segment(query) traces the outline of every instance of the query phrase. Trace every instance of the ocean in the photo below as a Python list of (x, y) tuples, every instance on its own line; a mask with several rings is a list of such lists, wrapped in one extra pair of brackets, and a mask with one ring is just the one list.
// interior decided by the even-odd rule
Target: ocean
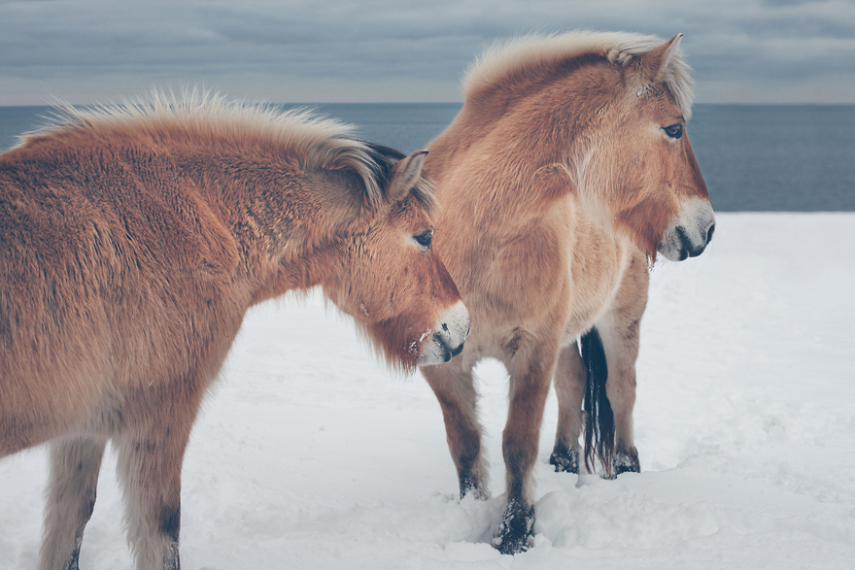
[[(712, 204), (716, 211), (763, 211), (786, 212), (855, 211), (855, 106), (787, 105), (726, 105), (696, 104), (687, 130), (709, 190)], [(312, 106), (318, 113), (358, 125), (361, 138), (387, 145), (408, 153), (424, 147), (450, 123), (461, 107), (458, 103), (378, 103), (361, 104), (281, 105), (285, 108)], [(44, 123), (50, 107), (0, 107), (0, 150), (15, 145), (17, 135), (33, 129)]]

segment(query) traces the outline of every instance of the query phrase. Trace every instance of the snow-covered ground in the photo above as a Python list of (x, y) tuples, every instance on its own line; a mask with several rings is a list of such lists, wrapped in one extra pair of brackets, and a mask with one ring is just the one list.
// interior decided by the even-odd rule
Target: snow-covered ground
[[(603, 569), (849, 569), (855, 567), (855, 295), (855, 214), (720, 214), (714, 242), (702, 257), (682, 263), (659, 262), (653, 271), (650, 302), (643, 324), (635, 425), (643, 472), (612, 480), (553, 473), (547, 462), (557, 417), (554, 396), (549, 399), (537, 467), (536, 546), (524, 554), (503, 557), (488, 545), (501, 515), (504, 472), (499, 441), (506, 414), (507, 375), (497, 362), (483, 363), (478, 370), (495, 499), (484, 502), (457, 499), (457, 481), (446, 445), (440, 410), (424, 380), (391, 375), (356, 336), (352, 325), (314, 296), (305, 301), (290, 299), (256, 308), (248, 316), (227, 365), (196, 426), (184, 466), (181, 553), (184, 569)], [(39, 448), (0, 461), (0, 569), (36, 568), (47, 455)], [(85, 534), (80, 566), (85, 570), (130, 568), (132, 562), (124, 540), (120, 497), (114, 473), (115, 457), (107, 452), (95, 512)]]

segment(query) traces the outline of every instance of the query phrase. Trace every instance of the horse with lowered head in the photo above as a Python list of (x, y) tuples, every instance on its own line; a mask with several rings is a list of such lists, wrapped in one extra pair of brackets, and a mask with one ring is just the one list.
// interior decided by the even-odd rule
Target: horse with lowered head
[(225, 102), (219, 97), (191, 95), (181, 99), (157, 95), (149, 102), (92, 110), (60, 109), (61, 119), (0, 156), (0, 457), (49, 441), (50, 467), (41, 570), (76, 569), (84, 528), (93, 510), (100, 463), (108, 438), (115, 444), (126, 505), (127, 535), (139, 570), (178, 569), (181, 466), (190, 431), (206, 390), (214, 380), (250, 306), (289, 291), (321, 286), (327, 298), (352, 317), (393, 366), (406, 369), (443, 362), (461, 351), (470, 320), (451, 277), (431, 247), (435, 198), (421, 172), (425, 151), (409, 155), (354, 139), (348, 126), (299, 112), (284, 113)]
[(652, 37), (618, 33), (576, 32), (558, 36), (521, 38), (489, 50), (471, 70), (465, 83), (465, 104), (451, 125), (430, 145), (425, 170), (434, 181), (441, 207), (435, 245), (459, 289), (472, 317), (472, 331), (461, 358), (421, 369), (442, 407), (450, 450), (457, 469), (461, 496), (471, 493), (482, 498), (488, 494), (486, 463), (482, 450), (472, 369), (482, 357), (496, 357), (510, 373), (510, 407), (502, 442), (506, 471), (507, 505), (494, 542), (504, 554), (525, 550), (531, 542), (534, 517), (530, 487), (544, 405), (553, 375), (559, 403), (558, 435), (550, 462), (560, 471), (579, 472), (581, 450), (579, 440), (585, 416), (585, 456), (589, 469), (597, 456), (606, 475), (640, 469), (632, 431), (640, 321), (647, 301), (648, 267), (658, 254), (674, 261), (701, 254), (713, 235), (714, 217), (705, 185), (685, 129), (691, 112), (692, 84), (678, 47), (681, 34), (666, 42)]

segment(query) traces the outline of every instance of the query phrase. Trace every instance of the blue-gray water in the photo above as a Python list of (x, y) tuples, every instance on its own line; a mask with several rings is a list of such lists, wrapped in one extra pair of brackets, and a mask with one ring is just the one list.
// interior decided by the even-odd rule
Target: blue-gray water
[[(855, 211), (855, 106), (775, 105), (711, 105), (697, 104), (687, 130), (709, 189), (713, 206), (718, 211)], [(362, 138), (410, 152), (424, 147), (450, 123), (460, 108), (460, 104), (326, 104), (313, 106), (321, 113), (358, 125)], [(15, 137), (42, 124), (49, 107), (0, 107), (0, 150), (16, 143)]]

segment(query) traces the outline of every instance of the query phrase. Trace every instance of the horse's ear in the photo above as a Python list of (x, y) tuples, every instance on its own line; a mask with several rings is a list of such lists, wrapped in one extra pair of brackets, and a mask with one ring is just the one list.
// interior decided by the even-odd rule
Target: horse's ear
[(661, 81), (661, 76), (668, 67), (671, 59), (678, 51), (683, 34), (679, 33), (670, 40), (660, 45), (641, 57), (639, 61), (640, 71), (644, 80), (650, 83), (656, 83)]
[(557, 163), (552, 163), (539, 168), (534, 175), (536, 182), (542, 193), (541, 195), (548, 204), (575, 191), (576, 186), (565, 166)]
[(425, 158), (428, 153), (428, 150), (419, 150), (400, 160), (394, 167), (392, 171), (387, 191), (387, 200), (392, 204), (404, 199), (416, 184), (420, 177)]

